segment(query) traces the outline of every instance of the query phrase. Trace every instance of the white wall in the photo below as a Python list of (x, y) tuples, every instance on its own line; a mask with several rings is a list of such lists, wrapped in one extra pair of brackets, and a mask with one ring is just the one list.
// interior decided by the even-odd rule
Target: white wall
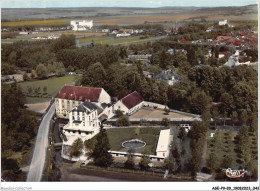
[(106, 104), (111, 103), (111, 98), (109, 94), (102, 88), (98, 102), (101, 104), (104, 103), (108, 103)]
[(69, 118), (69, 112), (75, 107), (84, 102), (79, 101), (71, 100), (56, 98), (55, 97), (56, 113), (58, 118), (62, 118), (67, 119)]
[(119, 110), (120, 110), (124, 113), (122, 114), (127, 114), (129, 111), (129, 109), (123, 104), (121, 100), (120, 100), (114, 104), (114, 111)]

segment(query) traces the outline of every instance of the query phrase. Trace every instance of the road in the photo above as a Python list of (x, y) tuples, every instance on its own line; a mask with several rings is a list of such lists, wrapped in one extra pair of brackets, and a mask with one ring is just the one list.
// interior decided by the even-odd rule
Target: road
[[(146, 39), (139, 40), (131, 42), (118, 43), (108, 44), (111, 45), (115, 45), (113, 46), (118, 45), (123, 45), (127, 46), (133, 43), (146, 42), (153, 42), (157, 40), (160, 40), (167, 37), (168, 36), (159, 36), (157, 37)], [(76, 46), (78, 47), (87, 46), (91, 44), (93, 42), (79, 43), (79, 40), (76, 40)], [(100, 43), (99, 41), (96, 43)]]
[(45, 115), (43, 118), (39, 127), (38, 133), (36, 139), (35, 146), (34, 150), (33, 155), (29, 169), (28, 175), (27, 178), (27, 182), (37, 182), (41, 181), (42, 174), (44, 169), (44, 165), (46, 156), (46, 151), (48, 147), (48, 135), (50, 123), (50, 121), (52, 118), (54, 114), (55, 110), (55, 104), (53, 103), (49, 110)]

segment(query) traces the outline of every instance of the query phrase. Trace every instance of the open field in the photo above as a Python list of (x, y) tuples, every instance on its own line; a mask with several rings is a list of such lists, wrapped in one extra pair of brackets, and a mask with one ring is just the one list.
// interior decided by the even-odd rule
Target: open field
[(103, 36), (98, 37), (94, 36), (96, 37), (90, 37), (82, 39), (79, 40), (80, 43), (92, 42), (92, 40), (95, 42), (104, 41), (109, 39), (109, 37)]
[[(22, 82), (17, 85), (20, 85), (21, 87), (23, 92), (28, 92), (28, 88), (30, 88), (34, 89), (40, 87), (41, 91), (43, 91), (44, 87), (47, 87), (47, 91), (46, 92), (48, 96), (54, 96), (65, 84), (69, 85), (69, 84), (73, 85), (75, 78), (75, 76), (66, 76), (62, 77), (55, 77), (43, 80), (38, 80)], [(51, 98), (43, 97), (36, 97), (36, 101), (34, 96), (32, 99), (27, 99), (27, 103), (29, 103), (42, 102), (50, 99)], [(38, 99), (39, 98), (41, 99)]]
[(116, 151), (124, 151), (126, 152), (127, 150), (121, 146), (122, 142), (132, 139), (139, 139), (145, 142), (146, 142), (146, 146), (142, 148), (135, 151), (140, 153), (143, 151), (147, 151), (149, 155), (153, 155), (155, 151), (157, 143), (157, 141), (160, 131), (160, 129), (154, 128), (125, 128), (119, 129), (121, 128), (117, 128), (115, 129), (108, 129), (107, 132), (109, 140), (109, 142), (111, 146), (111, 150)]
[[(215, 159), (219, 161), (221, 166), (223, 166), (222, 162), (225, 157), (229, 157), (231, 159), (229, 167), (234, 169), (238, 169), (241, 166), (239, 154), (236, 152), (237, 146), (235, 142), (235, 138), (237, 134), (237, 131), (225, 130), (217, 131), (211, 131), (208, 133), (216, 133), (215, 137), (213, 138), (208, 137), (207, 160), (212, 152), (213, 152), (217, 154), (218, 159)], [(253, 152), (249, 154), (254, 155), (255, 152), (257, 156), (257, 138), (255, 133), (249, 133), (249, 138), (248, 143), (249, 141), (251, 152)]]
[(69, 22), (68, 21), (56, 20), (38, 20), (36, 21), (17, 21), (5, 22), (1, 22), (2, 27), (17, 27), (30, 26), (34, 26), (39, 27), (39, 26), (43, 27), (48, 26), (68, 26), (69, 24)]
[(169, 112), (168, 116), (167, 114), (166, 116), (165, 111), (157, 109), (147, 108), (143, 108), (141, 109), (129, 117), (130, 119), (133, 118), (181, 118), (190, 119), (194, 118), (193, 116), (188, 114), (184, 114), (173, 112)]

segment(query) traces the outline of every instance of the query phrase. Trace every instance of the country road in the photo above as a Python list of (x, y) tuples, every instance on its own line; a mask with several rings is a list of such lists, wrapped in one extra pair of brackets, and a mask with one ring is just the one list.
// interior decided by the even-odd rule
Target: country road
[(27, 182), (40, 182), (41, 180), (42, 174), (43, 172), (46, 155), (46, 151), (48, 147), (48, 135), (50, 123), (50, 121), (52, 118), (54, 114), (55, 110), (55, 104), (53, 103), (49, 110), (45, 115), (43, 118), (39, 127), (38, 133), (36, 139), (35, 146), (34, 150), (33, 155), (29, 169), (28, 175), (27, 178)]

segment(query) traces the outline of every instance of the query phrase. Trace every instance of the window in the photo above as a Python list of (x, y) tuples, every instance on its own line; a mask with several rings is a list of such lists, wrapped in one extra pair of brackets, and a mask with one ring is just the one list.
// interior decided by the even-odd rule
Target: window
[(84, 122), (85, 118), (85, 117), (83, 117), (82, 119)]
[(76, 117), (72, 116), (72, 120), (75, 120), (75, 118)]
[(78, 114), (77, 120), (79, 121), (80, 120), (80, 116)]
[(83, 126), (85, 126), (85, 122), (83, 122)]

